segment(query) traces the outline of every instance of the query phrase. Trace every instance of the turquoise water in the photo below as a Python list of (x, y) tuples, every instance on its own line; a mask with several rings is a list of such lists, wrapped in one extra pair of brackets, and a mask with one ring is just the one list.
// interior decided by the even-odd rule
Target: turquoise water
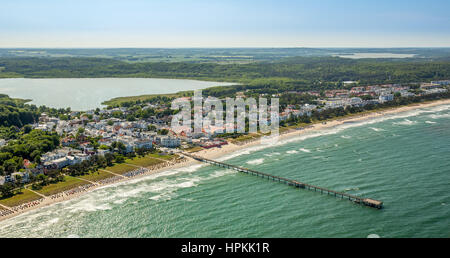
[(381, 200), (385, 203), (385, 208), (381, 210), (360, 206), (348, 201), (288, 186), (263, 179), (220, 168), (203, 165), (197, 165), (163, 173), (112, 186), (105, 187), (73, 200), (36, 210), (2, 222), (0, 226), (0, 236), (5, 237), (366, 237), (372, 233), (383, 237), (450, 237), (450, 105), (446, 105), (388, 116), (369, 121), (349, 124), (309, 134), (280, 143), (273, 147), (254, 147), (220, 158), (230, 163), (336, 190)]
[(190, 90), (202, 89), (214, 86), (221, 86), (232, 85), (232, 83), (199, 81), (195, 80), (165, 79), (145, 78), (69, 78), (47, 79), (31, 79), (16, 78), (12, 79), (0, 79), (0, 93), (8, 95), (15, 98), (32, 99), (31, 103), (39, 106), (44, 105), (55, 108), (64, 108), (71, 107), (72, 110), (82, 111), (102, 107), (102, 102), (113, 98), (127, 96), (134, 96), (150, 94), (164, 94)]

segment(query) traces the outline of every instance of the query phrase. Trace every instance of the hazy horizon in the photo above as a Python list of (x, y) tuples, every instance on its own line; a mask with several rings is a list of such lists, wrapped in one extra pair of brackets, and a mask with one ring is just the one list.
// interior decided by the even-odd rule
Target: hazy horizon
[(410, 47), (404, 47), (400, 46), (396, 47), (332, 47), (334, 46), (326, 47), (305, 47), (301, 46), (297, 47), (288, 47), (290, 46), (282, 47), (276, 47), (278, 46), (270, 47), (261, 47), (257, 46), (241, 47), (238, 46), (234, 47), (0, 47), (0, 49), (59, 49), (63, 50), (65, 49), (69, 50), (72, 49), (76, 50), (77, 49), (303, 49), (301, 48), (310, 49), (361, 49), (361, 50), (365, 49), (369, 50), (370, 49), (445, 49), (450, 48), (450, 46), (434, 47), (429, 46), (417, 47), (412, 46)]
[(116, 1), (96, 0), (65, 1), (45, 0), (40, 1), (22, 0), (4, 0), (0, 12), (0, 48), (295, 48), (299, 47), (314, 48), (369, 48), (450, 47), (450, 18), (447, 13), (450, 8), (450, 2), (442, 0), (423, 1), (419, 0), (379, 1), (362, 1), (348, 0), (338, 1), (326, 0), (322, 1), (260, 0), (239, 1), (235, 0), (195, 1), (167, 0), (142, 1), (144, 0)]

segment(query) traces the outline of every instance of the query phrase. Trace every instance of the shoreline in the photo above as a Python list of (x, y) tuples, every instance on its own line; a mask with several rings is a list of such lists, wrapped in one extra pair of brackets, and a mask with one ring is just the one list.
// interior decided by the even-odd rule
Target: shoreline
[[(333, 120), (314, 123), (300, 130), (293, 129), (289, 130), (282, 134), (280, 133), (278, 141), (286, 140), (298, 136), (308, 133), (324, 129), (331, 128), (347, 123), (367, 120), (387, 115), (405, 112), (417, 109), (449, 104), (450, 104), (450, 99), (443, 100), (439, 100), (422, 103), (415, 103), (410, 105), (397, 107), (381, 110), (368, 112), (361, 114), (356, 113), (355, 115), (350, 117), (334, 118)], [(214, 149), (206, 149), (196, 152), (194, 154), (210, 159), (218, 158), (236, 151), (237, 151), (262, 144), (259, 138), (241, 145), (229, 143), (230, 144)]]
[[(192, 165), (200, 163), (197, 161), (186, 157), (176, 162), (168, 161), (162, 165), (154, 167), (147, 167), (148, 171), (144, 173), (129, 177), (125, 177), (114, 179), (114, 176), (106, 179), (112, 179), (103, 183), (97, 183), (103, 181), (93, 182), (97, 184), (86, 184), (81, 187), (76, 188), (30, 202), (34, 204), (4, 216), (0, 216), (0, 222), (30, 211), (77, 198), (85, 194), (100, 188), (121, 183), (170, 170)], [(450, 98), (443, 100), (439, 100), (422, 103), (417, 103), (405, 106), (397, 107), (360, 114), (349, 117), (336, 118), (332, 120), (324, 122), (319, 122), (312, 124), (301, 130), (291, 129), (280, 135), (278, 140), (280, 141), (288, 139), (308, 133), (338, 126), (345, 123), (363, 121), (387, 115), (400, 113), (410, 111), (421, 108), (450, 104)], [(204, 149), (194, 154), (200, 156), (210, 159), (215, 159), (251, 147), (262, 145), (260, 139), (255, 140), (241, 144), (241, 145), (230, 143), (219, 148), (209, 149)], [(73, 192), (69, 195), (65, 192)], [(5, 208), (1, 204), (0, 207)]]

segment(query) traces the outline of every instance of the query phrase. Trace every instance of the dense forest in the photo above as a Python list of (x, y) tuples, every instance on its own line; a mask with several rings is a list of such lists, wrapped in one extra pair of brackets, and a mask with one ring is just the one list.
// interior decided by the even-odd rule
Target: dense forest
[(25, 105), (23, 101), (18, 100), (9, 98), (7, 95), (0, 94), (0, 127), (7, 126), (5, 127), (14, 126), (21, 127), (26, 124), (32, 123), (38, 120), (39, 114), (37, 110), (33, 110), (29, 105)]
[(184, 62), (176, 63), (151, 62), (145, 63), (128, 63), (111, 59), (93, 58), (0, 58), (0, 77), (11, 77), (16, 76), (34, 78), (60, 78), (83, 77), (149, 77), (198, 79), (236, 82), (262, 87), (267, 84), (288, 87), (293, 89), (308, 88), (320, 86), (327, 87), (334, 87), (341, 86), (340, 82), (348, 80), (359, 81), (364, 84), (369, 83), (386, 83), (422, 81), (437, 79), (442, 79), (450, 77), (450, 59), (444, 58), (434, 60), (428, 59), (361, 59), (357, 60), (334, 57), (296, 57), (283, 59), (275, 62), (257, 62), (246, 64), (188, 63)]
[(63, 114), (71, 109), (56, 109), (43, 106), (39, 107), (32, 105), (26, 104), (27, 100), (9, 98), (7, 95), (0, 94), (0, 139), (8, 140), (8, 144), (0, 148), (0, 175), (19, 170), (23, 165), (23, 160), (26, 159), (39, 163), (41, 155), (56, 148), (59, 144), (59, 136), (54, 133), (50, 133), (39, 130), (33, 130), (30, 124), (38, 121), (40, 114), (44, 112), (54, 115)]
[(11, 126), (20, 128), (27, 124), (29, 124), (37, 122), (40, 115), (45, 112), (53, 116), (58, 116), (65, 113), (70, 112), (70, 108), (62, 109), (51, 108), (44, 106), (38, 106), (27, 104), (28, 100), (17, 99), (11, 98), (7, 95), (3, 94), (0, 94), (0, 138), (6, 138), (2, 136), (3, 127), (9, 127)]
[(23, 129), (17, 132), (16, 139), (9, 142), (7, 146), (0, 148), (0, 175), (5, 173), (9, 174), (22, 168), (24, 159), (28, 159), (37, 163), (40, 163), (40, 159), (41, 155), (56, 148), (59, 144), (59, 137), (55, 132), (51, 133), (40, 130), (31, 130), (31, 126), (25, 126)]
[[(46, 78), (84, 78), (107, 77), (178, 78), (235, 82), (240, 85), (224, 87), (214, 87), (204, 90), (205, 94), (218, 97), (233, 96), (236, 92), (247, 90), (254, 94), (263, 93), (271, 94), (294, 90), (299, 91), (332, 89), (344, 87), (343, 81), (358, 81), (360, 85), (393, 83), (420, 82), (450, 78), (450, 59), (445, 57), (433, 59), (421, 58), (391, 59), (350, 59), (335, 57), (292, 57), (270, 62), (254, 62), (246, 64), (192, 63), (182, 62), (175, 63), (161, 62), (146, 62), (130, 63), (112, 59), (100, 58), (0, 58), (0, 78), (11, 77)], [(142, 96), (141, 100), (147, 98)]]

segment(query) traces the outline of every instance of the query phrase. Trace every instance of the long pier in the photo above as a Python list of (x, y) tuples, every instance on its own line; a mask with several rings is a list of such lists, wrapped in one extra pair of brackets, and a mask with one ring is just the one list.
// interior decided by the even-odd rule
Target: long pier
[(236, 171), (264, 178), (282, 183), (299, 188), (305, 189), (330, 195), (340, 198), (349, 200), (355, 203), (379, 209), (383, 208), (383, 202), (373, 199), (360, 197), (341, 192), (336, 191), (312, 185), (294, 180), (289, 179), (261, 172), (246, 168), (225, 163), (205, 158), (187, 153), (182, 154), (186, 156), (194, 159), (198, 161), (229, 169), (232, 169)]

